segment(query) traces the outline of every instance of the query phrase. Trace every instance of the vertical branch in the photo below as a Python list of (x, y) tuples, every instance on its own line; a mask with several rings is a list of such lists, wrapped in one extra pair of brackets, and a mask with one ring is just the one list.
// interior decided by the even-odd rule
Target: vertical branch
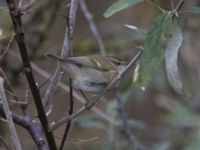
[(120, 90), (119, 92), (119, 88), (117, 88), (116, 93), (116, 100), (118, 105), (118, 109), (119, 115), (121, 119), (123, 126), (122, 124), (123, 128), (123, 129), (125, 133), (125, 135), (130, 143), (131, 140), (131, 129), (128, 124), (128, 118), (122, 102)]
[(2, 103), (4, 112), (6, 116), (8, 123), (9, 128), (11, 133), (12, 140), (15, 146), (16, 150), (22, 150), (18, 135), (17, 134), (13, 121), (12, 113), (11, 112), (8, 105), (7, 100), (4, 89), (3, 84), (3, 80), (0, 76), (0, 99)]
[[(73, 82), (71, 78), (69, 78), (69, 83), (70, 89), (69, 94), (70, 92), (70, 97), (69, 108), (70, 106), (69, 111), (69, 115), (72, 115), (73, 113), (73, 108), (74, 104), (73, 97), (73, 89), (72, 82)], [(64, 146), (65, 141), (69, 132), (70, 127), (71, 123), (71, 121), (67, 122), (67, 124), (65, 128), (64, 134), (62, 139), (61, 144), (59, 148), (59, 150), (62, 150)]]
[[(65, 33), (63, 45), (61, 52), (61, 57), (67, 57), (69, 54), (72, 46), (72, 42), (73, 32), (76, 16), (78, 4), (78, 0), (71, 0), (71, 2), (69, 12), (69, 18)], [(61, 74), (62, 69), (60, 65), (61, 64), (57, 64), (57, 66), (54, 74), (52, 78), (52, 81), (47, 89), (45, 94), (43, 98), (43, 102), (45, 109), (48, 109), (49, 105), (50, 106), (53, 95), (54, 94), (62, 75)]]
[(106, 51), (103, 40), (102, 39), (98, 31), (94, 21), (93, 18), (92, 14), (89, 10), (86, 4), (85, 0), (80, 0), (80, 3), (81, 9), (89, 25), (91, 31), (93, 35), (96, 40), (100, 50), (100, 52), (102, 55), (106, 55)]
[(11, 18), (14, 27), (15, 33), (15, 38), (17, 42), (19, 48), (23, 63), (24, 67), (24, 71), (31, 91), (33, 96), (34, 101), (36, 105), (38, 116), (39, 118), (45, 133), (46, 138), (50, 149), (55, 150), (57, 149), (56, 146), (52, 132), (49, 132), (48, 129), (48, 121), (44, 110), (43, 107), (39, 91), (36, 85), (35, 79), (32, 72), (32, 68), (31, 67), (29, 58), (25, 41), (25, 37), (22, 25), (21, 14), (21, 13), (14, 0), (7, 0), (7, 3), (8, 5)]

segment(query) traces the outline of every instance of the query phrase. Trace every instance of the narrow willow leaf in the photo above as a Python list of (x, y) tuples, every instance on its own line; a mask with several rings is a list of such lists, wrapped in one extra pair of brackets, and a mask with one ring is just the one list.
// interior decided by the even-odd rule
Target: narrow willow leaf
[(180, 13), (184, 13), (188, 12), (192, 13), (196, 13), (200, 14), (200, 7), (190, 7), (192, 8), (188, 8), (180, 11)]
[(145, 87), (151, 79), (155, 72), (160, 66), (163, 60), (168, 38), (169, 38), (172, 24), (172, 17), (170, 13), (166, 12), (164, 12), (159, 16), (151, 26), (149, 32), (148, 30), (147, 36), (144, 42), (144, 51), (139, 61), (139, 70), (134, 72), (134, 77), (133, 81), (138, 84), (142, 87)]
[(142, 0), (118, 0), (118, 1), (111, 5), (104, 14), (104, 17), (109, 17), (118, 12), (132, 6), (137, 4), (138, 3), (144, 1)]
[(174, 24), (173, 26), (172, 35), (169, 40), (166, 50), (165, 57), (166, 69), (168, 80), (173, 89), (179, 94), (183, 94), (183, 87), (180, 75), (178, 68), (178, 53), (181, 46), (183, 40), (183, 36), (182, 32), (180, 28), (177, 24)]

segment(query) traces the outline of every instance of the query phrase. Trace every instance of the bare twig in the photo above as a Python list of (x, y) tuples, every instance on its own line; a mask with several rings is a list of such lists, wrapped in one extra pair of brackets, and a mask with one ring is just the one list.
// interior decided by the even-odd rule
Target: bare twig
[(69, 121), (73, 119), (81, 113), (86, 110), (88, 110), (93, 107), (96, 103), (106, 92), (108, 90), (114, 86), (112, 85), (114, 85), (119, 82), (122, 76), (133, 66), (140, 56), (142, 52), (143, 51), (139, 51), (136, 55), (129, 63), (124, 69), (124, 70), (117, 75), (111, 82), (107, 87), (106, 87), (96, 96), (90, 101), (75, 111), (72, 115), (68, 116), (65, 117), (56, 123), (51, 124), (50, 129), (53, 130), (59, 127), (64, 123)]
[(180, 0), (177, 5), (175, 9), (177, 11), (179, 11), (182, 7), (185, 1), (186, 0)]
[(8, 105), (7, 100), (4, 89), (3, 82), (3, 80), (0, 76), (0, 99), (2, 103), (4, 112), (8, 122), (8, 124), (10, 131), (13, 143), (14, 143), (16, 150), (22, 150), (18, 135), (17, 134), (13, 121), (12, 113), (11, 112)]
[(104, 44), (104, 43), (97, 29), (95, 22), (94, 22), (92, 14), (89, 10), (85, 1), (86, 0), (80, 0), (80, 3), (81, 9), (89, 25), (91, 31), (93, 35), (96, 40), (100, 50), (100, 52), (103, 56), (104, 55), (106, 54), (106, 50)]
[(128, 141), (129, 149), (133, 150), (137, 150), (137, 139), (136, 141), (135, 136), (134, 136), (130, 133), (132, 132), (131, 129), (130, 124), (129, 126), (127, 114), (124, 108), (121, 95), (119, 88), (117, 88), (116, 91), (116, 100), (118, 105), (118, 109), (119, 115), (121, 119), (122, 123), (122, 126), (121, 126)]
[(9, 148), (4, 141), (4, 140), (0, 135), (0, 143), (2, 143), (2, 145), (6, 148), (4, 149), (9, 150)]
[[(76, 16), (78, 4), (78, 0), (72, 0), (70, 5), (69, 14), (69, 18), (65, 33), (65, 35), (63, 45), (61, 52), (61, 57), (67, 57), (69, 54), (71, 49), (73, 32)], [(43, 98), (43, 102), (45, 109), (48, 109), (49, 105), (50, 106), (53, 95), (54, 94), (62, 75), (61, 73), (62, 69), (59, 63), (58, 63), (54, 74), (52, 78), (52, 81), (47, 89), (45, 94)]]
[(172, 16), (173, 20), (176, 16), (177, 19), (179, 16), (178, 12), (182, 7), (185, 2), (185, 0), (179, 0), (178, 4), (176, 6), (172, 11)]
[(19, 47), (20, 52), (22, 59), (24, 67), (25, 74), (34, 99), (34, 101), (36, 105), (38, 116), (39, 118), (45, 133), (50, 150), (51, 149), (55, 150), (57, 149), (56, 146), (52, 132), (49, 132), (48, 129), (48, 121), (44, 110), (43, 107), (39, 91), (36, 85), (35, 79), (32, 72), (32, 68), (31, 67), (29, 58), (25, 41), (25, 37), (22, 25), (21, 14), (20, 10), (17, 6), (14, 0), (7, 0), (7, 2), (11, 18), (14, 27), (15, 33), (15, 38)]
[[(73, 86), (72, 82), (73, 82), (71, 78), (69, 78), (70, 92), (69, 91), (70, 95), (70, 97), (69, 108), (70, 106), (69, 111), (69, 115), (72, 115), (73, 113), (74, 102), (73, 99), (73, 88), (72, 84)], [(62, 150), (64, 146), (65, 142), (66, 139), (69, 132), (70, 127), (71, 123), (71, 121), (69, 121), (66, 126), (65, 129), (63, 137), (60, 145), (59, 150)]]
[[(12, 94), (12, 95), (16, 101), (18, 100), (16, 95), (16, 91), (15, 90), (11, 84), (8, 78), (2, 69), (0, 68), (1, 77), (2, 75), (5, 81), (11, 90), (13, 92), (8, 94)], [(7, 92), (6, 89), (5, 92)]]
[(14, 39), (14, 35), (12, 35), (11, 39), (10, 39), (8, 44), (5, 49), (4, 49), (2, 54), (0, 55), (0, 59), (3, 59), (10, 47)]
[(131, 141), (131, 128), (129, 126), (128, 122), (128, 118), (122, 102), (121, 95), (119, 88), (117, 88), (116, 91), (116, 99), (118, 106), (118, 112), (122, 122), (122, 126), (125, 133), (125, 135), (130, 143)]

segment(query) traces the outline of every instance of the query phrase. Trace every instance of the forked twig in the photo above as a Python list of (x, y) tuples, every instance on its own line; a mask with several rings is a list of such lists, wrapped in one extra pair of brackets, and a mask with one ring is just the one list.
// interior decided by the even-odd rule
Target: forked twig
[(22, 150), (18, 135), (17, 134), (13, 121), (12, 113), (11, 112), (9, 108), (9, 107), (5, 93), (3, 83), (3, 79), (4, 78), (0, 77), (0, 100), (1, 100), (0, 102), (2, 102), (3, 108), (6, 118), (8, 122), (8, 124), (10, 131), (12, 140), (15, 146), (16, 150)]
[(81, 9), (89, 25), (91, 31), (93, 35), (97, 42), (101, 55), (106, 55), (106, 51), (103, 40), (102, 39), (98, 30), (97, 29), (95, 22), (94, 22), (92, 13), (90, 12), (85, 1), (86, 0), (80, 0), (80, 3)]
[[(75, 22), (77, 10), (78, 4), (78, 0), (72, 0), (70, 6), (69, 14), (69, 18), (65, 33), (63, 45), (61, 52), (61, 57), (66, 57), (69, 55), (72, 45), (71, 47), (72, 42), (73, 30)], [(61, 73), (62, 69), (59, 63), (58, 63), (54, 74), (52, 78), (51, 82), (47, 89), (42, 101), (46, 111), (51, 104), (52, 99), (53, 95), (54, 94), (62, 75)]]

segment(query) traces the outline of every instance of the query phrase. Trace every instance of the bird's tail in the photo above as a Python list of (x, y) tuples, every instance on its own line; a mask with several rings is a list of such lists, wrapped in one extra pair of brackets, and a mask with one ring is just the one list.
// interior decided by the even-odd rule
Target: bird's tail
[(70, 58), (66, 58), (54, 55), (55, 54), (48, 53), (45, 55), (53, 59), (64, 63), (64, 61), (66, 65), (66, 61), (68, 63), (74, 64), (79, 66), (83, 66), (84, 65), (80, 62)]

